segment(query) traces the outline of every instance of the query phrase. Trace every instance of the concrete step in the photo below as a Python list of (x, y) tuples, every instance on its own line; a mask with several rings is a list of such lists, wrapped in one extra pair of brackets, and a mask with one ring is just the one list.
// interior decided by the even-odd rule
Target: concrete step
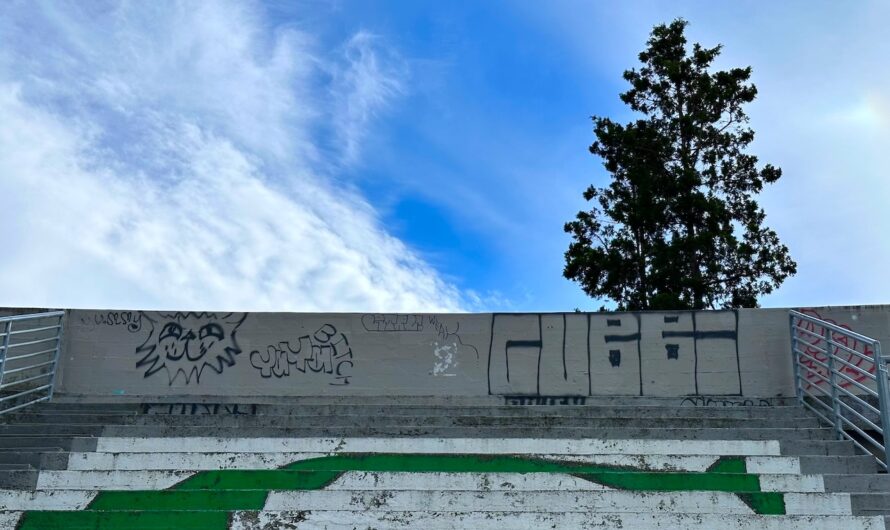
[[(495, 438), (537, 437), (545, 438), (674, 439), (710, 439), (785, 440), (830, 440), (834, 434), (831, 428), (768, 428), (764, 429), (676, 428), (620, 428), (568, 427), (560, 426), (539, 428), (493, 427), (426, 427), (376, 424), (364, 427), (287, 428), (236, 428), (149, 426), (106, 426), (100, 434), (105, 437), (188, 437), (192, 436), (217, 437), (400, 437), (466, 437)], [(28, 434), (57, 437), (90, 435), (94, 433), (91, 427), (73, 426), (62, 430), (47, 427), (45, 431), (29, 429)], [(17, 435), (0, 435), (0, 447), (5, 447), (3, 439)]]
[(877, 473), (878, 467), (876, 460), (873, 456), (865, 455), (859, 456), (800, 456), (801, 473), (838, 474), (862, 474)]
[(37, 448), (34, 450), (0, 450), (0, 464), (15, 464), (26, 465), (40, 469), (65, 469), (68, 462), (68, 453), (55, 448)]
[(101, 422), (67, 421), (51, 422), (41, 421), (35, 422), (23, 421), (0, 426), (0, 434), (20, 434), (32, 429), (42, 433), (51, 428), (71, 428), (86, 433), (88, 429), (101, 430), (104, 426), (185, 427), (247, 428), (319, 428), (326, 427), (361, 428), (373, 425), (392, 425), (418, 427), (515, 427), (544, 428), (548, 427), (625, 428), (686, 428), (757, 429), (794, 427), (799, 428), (820, 428), (819, 422), (814, 419), (798, 419), (794, 420), (768, 419), (682, 418), (572, 418), (549, 416), (536, 418), (501, 416), (460, 417), (437, 416), (332, 416), (326, 417), (258, 416), (254, 417), (234, 416), (174, 416), (145, 415), (126, 417), (117, 422)]
[(88, 440), (92, 439), (94, 447), (96, 438), (88, 437), (81, 437), (58, 435), (45, 435), (35, 434), (33, 435), (0, 435), (0, 450), (7, 450), (11, 449), (20, 450), (31, 450), (32, 448), (48, 446), (57, 447), (67, 451), (72, 450), (75, 438), (81, 440), (79, 448), (83, 450), (90, 445)]
[(700, 418), (777, 419), (814, 418), (813, 414), (801, 407), (711, 408), (617, 406), (619, 407), (565, 406), (519, 407), (501, 406), (475, 407), (393, 405), (389, 406), (353, 404), (349, 405), (287, 406), (246, 405), (224, 408), (220, 406), (192, 405), (146, 405), (136, 413), (129, 411), (97, 411), (93, 409), (56, 411), (37, 407), (25, 409), (7, 416), (13, 420), (34, 416), (99, 416), (111, 418), (138, 415), (161, 416), (301, 416), (319, 416), (356, 415), (370, 417), (378, 415), (441, 416), (504, 416), (527, 417), (553, 416), (576, 417), (614, 417), (637, 418), (641, 417), (664, 418), (677, 417)]
[(38, 479), (38, 471), (35, 469), (27, 470), (14, 470), (0, 471), (0, 489), (17, 490), (32, 490), (36, 487)]
[[(212, 452), (175, 452), (171, 453), (129, 452), (114, 453), (102, 452), (86, 452), (82, 453), (71, 453), (65, 469), (86, 471), (95, 470), (109, 471), (116, 470), (136, 471), (143, 470), (181, 470), (186, 471), (244, 469), (275, 469), (298, 461), (325, 457), (341, 453), (331, 452), (278, 452), (256, 453)], [(711, 468), (723, 455), (612, 454), (538, 454), (533, 457), (554, 461), (615, 466), (654, 471), (689, 471), (704, 472)], [(767, 456), (748, 456), (743, 458), (748, 473), (763, 474), (800, 474), (799, 460), (795, 457)]]
[(783, 455), (801, 455), (824, 456), (853, 456), (861, 454), (852, 442), (846, 440), (842, 441), (831, 439), (833, 440), (786, 440), (781, 442), (781, 450)]
[(886, 491), (879, 493), (855, 493), (850, 495), (853, 514), (869, 516), (890, 516), (890, 491)]
[(836, 491), (856, 493), (890, 493), (890, 474), (880, 474), (874, 473), (871, 474), (824, 475), (824, 482), (826, 491)]
[[(667, 513), (607, 513), (497, 512), (471, 513), (455, 511), (441, 512), (424, 511), (404, 512), (366, 511), (345, 513), (338, 511), (236, 511), (232, 513), (197, 511), (157, 512), (109, 512), (95, 511), (73, 512), (42, 512), (29, 514), (21, 524), (21, 530), (83, 530), (101, 528), (135, 528), (156, 530), (175, 528), (246, 530), (267, 530), (280, 528), (305, 529), (368, 528), (387, 530), (423, 529), (428, 530), (452, 530), (456, 528), (491, 530), (542, 528), (582, 530), (596, 530), (657, 528), (661, 530), (710, 530), (718, 528), (729, 528), (740, 530), (885, 530), (884, 520), (879, 517), (829, 516), (723, 515)], [(11, 530), (18, 525), (22, 512), (0, 512), (0, 529)]]
[(488, 438), (440, 438), (334, 437), (256, 438), (234, 437), (206, 437), (105, 437), (97, 439), (74, 439), (71, 444), (86, 447), (75, 451), (96, 451), (108, 453), (164, 453), (187, 452), (244, 453), (305, 452), (333, 453), (466, 454), (519, 454), (528, 455), (551, 454), (582, 455), (675, 455), (780, 456), (780, 443), (774, 440), (748, 440), (606, 439), (586, 438), (582, 439)]
[(812, 413), (801, 407), (706, 408), (625, 405), (619, 406), (531, 406), (527, 407), (507, 406), (483, 406), (419, 405), (398, 404), (382, 405), (352, 402), (348, 404), (332, 405), (292, 405), (286, 406), (264, 405), (242, 405), (235, 407), (210, 407), (202, 405), (145, 405), (141, 412), (150, 415), (335, 415), (346, 414), (365, 415), (388, 414), (421, 415), (509, 415), (524, 416), (547, 415), (638, 417), (645, 415), (656, 417), (684, 416), (691, 417), (736, 417), (759, 418), (796, 417), (812, 417)]
[[(672, 408), (752, 408), (799, 407), (795, 397), (779, 397), (759, 398), (732, 396), (704, 396), (660, 397), (631, 395), (585, 396), (507, 396), (499, 395), (477, 396), (406, 396), (380, 395), (376, 396), (316, 395), (308, 396), (251, 396), (247, 404), (295, 407), (325, 405), (352, 405), (357, 403), (384, 406), (427, 406), (438, 407), (461, 406), (516, 406), (529, 408), (540, 406), (598, 406), (605, 407), (628, 406), (650, 406)], [(98, 408), (109, 405), (115, 408), (145, 405), (145, 398), (116, 395), (107, 397), (91, 396), (86, 403), (83, 397), (57, 394), (51, 402), (40, 405), (47, 407), (80, 407), (85, 405)], [(191, 397), (189, 403), (203, 403), (209, 405), (243, 405), (246, 401), (235, 398), (208, 397), (203, 399)], [(183, 398), (154, 398), (151, 404), (183, 404)]]
[[(612, 489), (599, 483), (609, 483), (608, 472), (598, 476), (599, 482), (562, 473), (530, 473), (402, 472), (348, 471), (326, 486), (325, 490), (375, 491), (386, 490), (524, 491), (561, 491), (565, 492)], [(180, 484), (181, 489), (189, 486), (180, 483), (194, 475), (194, 471), (175, 470), (155, 471), (82, 471), (63, 470), (59, 471), (41, 471), (36, 489), (59, 492), (69, 490), (103, 491), (116, 490), (156, 490), (167, 489)], [(824, 485), (820, 475), (759, 474), (759, 491), (778, 492), (823, 493)], [(279, 483), (300, 483), (300, 476), (306, 474), (308, 470), (263, 470), (263, 480)], [(619, 479), (625, 479), (628, 471), (612, 473)], [(213, 485), (217, 489), (227, 489), (224, 485)], [(236, 487), (245, 488), (243, 479)], [(0, 490), (0, 501), (4, 494)]]
[[(622, 513), (657, 513), (669, 506), (671, 511), (689, 514), (755, 514), (755, 510), (734, 493), (720, 492), (642, 492), (617, 490), (561, 492), (535, 491), (508, 492), (504, 491), (447, 491), (435, 490), (413, 491), (390, 490), (384, 491), (272, 491), (266, 499), (264, 510), (289, 510), (293, 509), (359, 511), (376, 510), (399, 511), (445, 511), (457, 508), (461, 511), (476, 512), (520, 512), (527, 511), (541, 513), (599, 512)], [(787, 515), (850, 515), (850, 496), (842, 494), (805, 493), (788, 493), (783, 495)]]
[(13, 425), (0, 425), (0, 438), (8, 436), (100, 436), (107, 426), (101, 425), (69, 424), (15, 424)]
[(345, 512), (361, 512), (370, 510), (401, 511), (440, 511), (455, 510), (480, 513), (489, 512), (587, 513), (592, 512), (627, 513), (659, 513), (669, 507), (672, 512), (692, 514), (754, 515), (784, 513), (790, 515), (851, 515), (851, 496), (840, 493), (824, 493), (746, 494), (744, 499), (735, 493), (720, 491), (687, 491), (665, 492), (609, 490), (551, 491), (383, 490), (344, 490), (272, 491), (234, 490), (194, 490), (118, 491), (101, 493), (73, 490), (49, 491), (3, 491), (0, 504), (11, 510), (83, 510), (88, 505), (94, 510), (110, 511), (119, 510), (218, 510), (225, 511), (254, 509), (258, 506), (265, 510), (337, 510)]

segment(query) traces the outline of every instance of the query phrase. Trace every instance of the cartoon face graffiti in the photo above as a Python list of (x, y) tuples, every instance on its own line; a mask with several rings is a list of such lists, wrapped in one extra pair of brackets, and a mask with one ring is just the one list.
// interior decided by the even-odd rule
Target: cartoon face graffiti
[(209, 313), (177, 312), (168, 313), (143, 314), (143, 321), (148, 323), (151, 329), (148, 338), (135, 352), (142, 356), (136, 364), (137, 368), (147, 367), (144, 377), (149, 377), (162, 369), (166, 371), (170, 386), (181, 376), (185, 384), (198, 383), (206, 367), (219, 374), (227, 367), (235, 364), (234, 356), (240, 354), (241, 350), (236, 341), (236, 331), (246, 317), (247, 313)]

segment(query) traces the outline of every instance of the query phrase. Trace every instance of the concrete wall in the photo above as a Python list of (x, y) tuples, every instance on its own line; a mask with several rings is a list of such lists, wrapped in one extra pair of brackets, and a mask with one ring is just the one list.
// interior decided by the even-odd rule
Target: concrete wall
[[(793, 395), (787, 309), (760, 309), (694, 312), (471, 314), (339, 314), (160, 312), (71, 310), (68, 316), (58, 393), (95, 396), (218, 397), (347, 395), (476, 396), (551, 396), (630, 395), (659, 396), (716, 395), (758, 397)], [(811, 312), (880, 339), (888, 336), (890, 306), (819, 308)]]

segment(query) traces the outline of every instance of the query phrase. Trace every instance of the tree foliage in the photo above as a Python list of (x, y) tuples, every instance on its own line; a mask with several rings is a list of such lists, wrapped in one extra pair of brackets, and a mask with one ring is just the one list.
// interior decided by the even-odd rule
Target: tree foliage
[(751, 67), (710, 72), (712, 63), (721, 51), (721, 46), (707, 49), (696, 43), (689, 50), (684, 33), (687, 23), (680, 19), (655, 27), (639, 59), (643, 66), (623, 72), (630, 88), (619, 96), (640, 118), (624, 125), (603, 117), (593, 117), (596, 140), (589, 151), (602, 158), (606, 170), (612, 175), (611, 183), (604, 188), (588, 187), (583, 197), (593, 205), (564, 226), (573, 238), (566, 255), (565, 277), (578, 282), (589, 296), (614, 300), (621, 310), (757, 307), (757, 296), (771, 292), (796, 271), (796, 265), (774, 231), (764, 226), (765, 213), (754, 199), (765, 185), (778, 181), (782, 170), (769, 164), (758, 168), (758, 158), (745, 151), (755, 136), (743, 107), (755, 99), (757, 90), (750, 80)]

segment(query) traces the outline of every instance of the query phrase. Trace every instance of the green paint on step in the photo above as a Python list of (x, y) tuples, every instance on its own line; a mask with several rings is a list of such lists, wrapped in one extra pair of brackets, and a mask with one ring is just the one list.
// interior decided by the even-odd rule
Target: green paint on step
[(784, 515), (786, 511), (783, 493), (775, 492), (753, 492), (749, 493), (738, 493), (739, 498), (749, 506), (756, 513), (763, 515)]
[(16, 530), (121, 530), (125, 529), (142, 530), (169, 530), (178, 529), (201, 530), (228, 530), (230, 512), (222, 511), (88, 511), (26, 511)]
[(170, 489), (177, 490), (246, 490), (252, 489), (267, 490), (310, 490), (323, 489), (341, 475), (340, 471), (316, 470), (285, 471), (281, 470), (220, 470), (199, 473), (175, 485)]
[[(384, 472), (503, 473), (556, 473), (569, 474), (613, 488), (634, 491), (715, 491), (735, 493), (757, 514), (785, 514), (784, 494), (760, 492), (759, 476), (746, 473), (744, 457), (722, 457), (705, 472), (663, 472), (645, 471), (629, 467), (586, 464), (512, 455), (398, 454), (339, 454), (294, 462), (277, 470), (225, 470), (200, 472), (167, 490), (157, 491), (101, 491), (84, 512), (28, 512), (19, 526), (20, 530), (63, 528), (188, 528), (223, 530), (227, 528), (228, 512), (235, 510), (261, 511), (270, 490), (322, 490), (343, 473), (350, 471)], [(193, 523), (179, 519), (176, 514), (196, 518)], [(189, 510), (203, 510), (195, 515)], [(148, 517), (145, 525), (140, 517)], [(139, 517), (137, 525), (132, 517)], [(211, 514), (201, 520), (202, 514)]]
[(111, 510), (139, 511), (144, 510), (220, 510), (224, 511), (243, 510), (262, 510), (269, 490), (265, 489), (235, 490), (228, 489), (224, 490), (171, 490), (149, 491), (106, 491), (99, 493), (86, 510), (106, 511)]
[(707, 472), (718, 473), (747, 473), (745, 458), (731, 457), (720, 457), (715, 463), (708, 467)]

